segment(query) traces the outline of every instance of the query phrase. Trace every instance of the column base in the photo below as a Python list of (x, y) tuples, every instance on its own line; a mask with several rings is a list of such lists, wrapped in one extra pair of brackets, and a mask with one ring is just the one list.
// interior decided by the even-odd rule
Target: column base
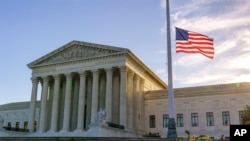
[(59, 131), (50, 130), (46, 133), (55, 133)]
[(176, 124), (174, 118), (169, 118), (168, 128), (167, 137), (169, 139), (177, 139), (177, 137)]
[(67, 129), (64, 129), (60, 130), (60, 133), (64, 133), (71, 132)]
[(82, 129), (75, 129), (74, 132), (84, 132), (84, 130)]

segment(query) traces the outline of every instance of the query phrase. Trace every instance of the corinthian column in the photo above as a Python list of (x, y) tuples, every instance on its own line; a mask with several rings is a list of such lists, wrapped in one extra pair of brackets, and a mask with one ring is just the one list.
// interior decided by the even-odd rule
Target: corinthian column
[(30, 110), (29, 125), (29, 132), (34, 132), (34, 124), (35, 116), (36, 106), (37, 94), (37, 90), (38, 82), (37, 78), (33, 78), (33, 77), (31, 78), (32, 82), (32, 91), (31, 95)]
[(128, 100), (127, 98), (128, 102), (127, 100), (128, 108), (127, 106), (128, 110), (127, 108), (128, 117), (127, 115), (128, 119), (128, 129), (132, 129), (133, 127), (133, 119), (134, 111), (133, 104), (134, 106), (133, 99), (133, 80), (134, 72), (132, 72), (131, 69), (128, 73), (128, 83), (127, 81), (128, 86), (126, 87), (128, 87), (127, 92), (128, 90), (128, 96), (127, 94)]
[(82, 131), (84, 126), (84, 115), (85, 99), (86, 83), (86, 72), (80, 72), (80, 84), (79, 95), (78, 110), (77, 128), (77, 130)]
[(134, 85), (133, 89), (134, 87), (133, 94), (133, 118), (134, 116), (133, 121), (133, 127), (134, 129), (138, 129), (139, 125), (138, 127), (138, 111), (139, 113), (138, 108), (138, 99), (139, 87), (140, 79), (138, 75), (135, 75), (134, 78)]
[(48, 87), (48, 80), (49, 80), (47, 76), (45, 77), (43, 77), (43, 81), (42, 92), (41, 107), (39, 127), (39, 131), (41, 132), (45, 132), (46, 128), (45, 125), (46, 127), (46, 107), (47, 103)]
[(120, 66), (120, 124), (126, 126), (127, 128), (127, 70), (126, 66), (122, 66), (121, 68)]
[(93, 79), (92, 94), (92, 99), (91, 114), (91, 123), (94, 123), (95, 121), (96, 116), (98, 109), (98, 92), (99, 86), (98, 84), (99, 72), (98, 70), (94, 70), (92, 71), (93, 75)]
[(143, 131), (145, 131), (145, 124), (143, 124), (144, 122), (145, 114), (144, 110), (145, 112), (144, 106), (145, 108), (144, 103), (144, 84), (145, 80), (141, 78), (140, 83), (140, 90), (139, 99), (140, 103), (139, 101), (140, 105), (140, 109), (139, 107), (140, 111), (140, 124), (139, 129)]
[(54, 93), (52, 107), (52, 112), (51, 125), (51, 129), (49, 129), (53, 132), (56, 132), (57, 130), (57, 125), (58, 121), (57, 123), (58, 117), (58, 110), (59, 96), (60, 80), (60, 75), (55, 75), (54, 78), (55, 82), (54, 80), (55, 84), (54, 82)]
[(105, 108), (106, 112), (106, 121), (111, 122), (112, 118), (111, 120), (112, 114), (112, 80), (113, 72), (112, 68), (107, 68), (106, 71), (106, 95), (105, 107), (106, 109)]
[(65, 99), (64, 110), (63, 125), (63, 132), (67, 132), (69, 131), (70, 123), (70, 111), (71, 99), (72, 83), (72, 77), (71, 73), (65, 74), (66, 76), (66, 90)]

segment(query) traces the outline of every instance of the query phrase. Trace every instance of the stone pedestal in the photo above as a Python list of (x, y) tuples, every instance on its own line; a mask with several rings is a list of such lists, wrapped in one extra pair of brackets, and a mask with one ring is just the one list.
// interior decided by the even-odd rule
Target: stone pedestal
[(170, 139), (177, 139), (177, 137), (176, 124), (174, 118), (169, 118), (168, 129), (167, 138)]

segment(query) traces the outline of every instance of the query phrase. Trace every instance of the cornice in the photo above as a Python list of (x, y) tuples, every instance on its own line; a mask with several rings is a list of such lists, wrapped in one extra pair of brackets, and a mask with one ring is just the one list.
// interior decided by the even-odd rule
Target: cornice
[[(224, 84), (216, 85), (200, 86), (196, 87), (180, 88), (178, 88), (174, 89), (174, 97), (177, 98), (197, 97), (210, 96), (220, 95), (235, 94), (240, 94), (249, 93), (250, 95), (250, 83), (246, 82), (243, 82), (241, 83)], [(152, 91), (146, 92), (145, 96), (145, 100), (167, 99), (168, 98), (167, 91), (168, 90), (160, 90), (156, 91)]]
[(135, 64), (135, 65), (139, 70), (143, 70), (145, 72), (144, 70), (146, 70), (147, 75), (148, 75), (156, 81), (160, 83), (157, 84), (162, 84), (160, 85), (164, 88), (168, 88), (167, 87), (166, 83), (161, 80), (154, 72), (150, 69), (137, 57), (130, 51), (129, 52), (127, 56), (128, 60), (128, 62)]

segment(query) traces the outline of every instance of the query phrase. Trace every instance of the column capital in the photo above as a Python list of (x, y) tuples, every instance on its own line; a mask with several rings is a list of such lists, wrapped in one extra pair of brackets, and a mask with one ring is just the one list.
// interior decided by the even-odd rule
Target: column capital
[(98, 74), (99, 73), (99, 69), (95, 69), (90, 71), (94, 74)]
[(128, 72), (129, 70), (129, 68), (127, 66), (123, 65), (121, 66), (119, 66), (120, 71), (123, 72)]
[(38, 82), (38, 78), (36, 77), (31, 77), (31, 80), (33, 84), (37, 84)]
[(67, 77), (65, 78), (71, 78), (72, 77), (72, 73), (70, 72), (69, 73), (65, 73), (63, 74)]
[(60, 74), (55, 74), (53, 76), (55, 79), (59, 79), (60, 78)]
[(41, 76), (42, 79), (45, 80), (43, 79), (48, 79), (48, 76)]
[(134, 80), (140, 80), (140, 76), (136, 74), (134, 74)]
[(132, 78), (135, 74), (136, 73), (131, 70), (128, 71), (128, 76), (132, 76)]
[(43, 84), (45, 81), (48, 82), (49, 78), (48, 76), (41, 76)]
[(113, 72), (113, 67), (107, 67), (109, 68), (105, 68), (103, 69), (107, 72)]
[(85, 71), (80, 71), (78, 72), (80, 76), (86, 75), (88, 73)]

